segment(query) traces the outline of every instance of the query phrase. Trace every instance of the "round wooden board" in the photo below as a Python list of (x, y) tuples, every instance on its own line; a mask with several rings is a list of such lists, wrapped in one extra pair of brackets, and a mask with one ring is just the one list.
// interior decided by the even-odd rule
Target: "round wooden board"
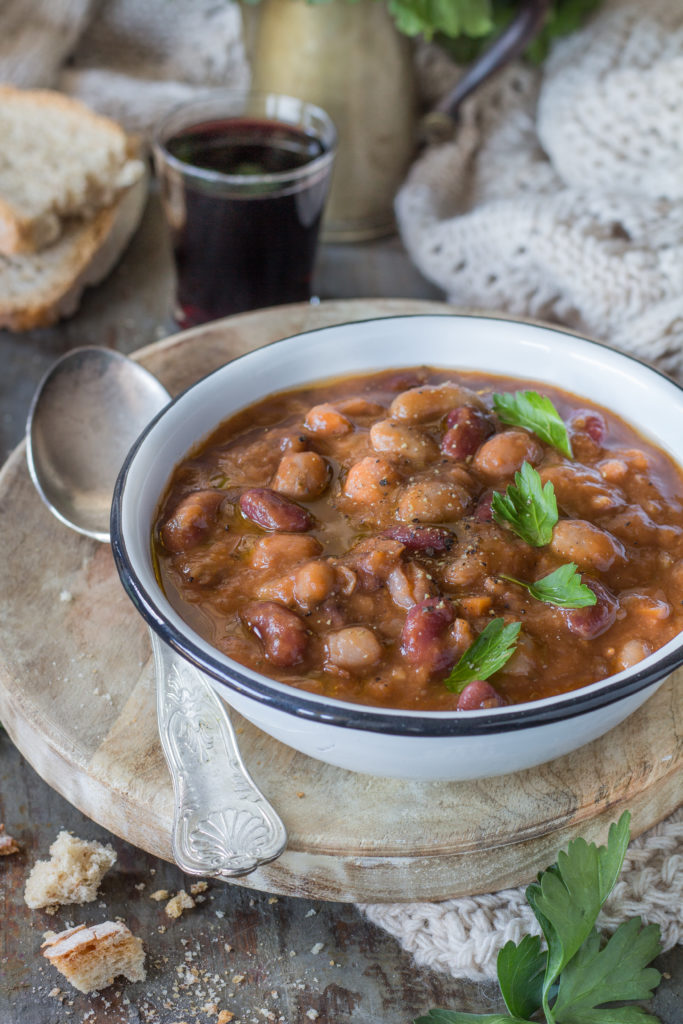
[[(345, 901), (374, 902), (432, 900), (495, 890), (528, 882), (576, 834), (604, 842), (609, 823), (629, 808), (634, 836), (670, 814), (683, 798), (683, 701), (680, 672), (627, 721), (597, 742), (539, 768), (508, 776), (464, 783), (414, 783), (376, 778), (340, 770), (294, 752), (234, 715), (243, 756), (253, 776), (277, 807), (289, 831), (288, 847), (278, 860), (236, 883), (281, 894)], [(147, 631), (120, 585), (108, 546), (80, 537), (58, 523), (44, 507), (29, 480), (23, 444), (11, 456), (0, 475), (0, 556), (5, 583), (0, 598), (0, 715), (12, 739), (43, 778), (83, 812), (131, 843), (171, 860), (172, 790), (156, 732), (153, 669)], [(414, 312), (453, 312), (444, 304), (401, 300), (353, 300), (287, 307), (245, 314), (173, 337), (140, 351), (137, 357), (174, 393), (241, 352), (299, 331), (338, 322)]]

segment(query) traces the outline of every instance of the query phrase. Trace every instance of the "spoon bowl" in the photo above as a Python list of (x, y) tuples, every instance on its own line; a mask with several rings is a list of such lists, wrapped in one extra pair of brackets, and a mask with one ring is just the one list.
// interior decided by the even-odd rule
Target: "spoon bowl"
[(86, 347), (73, 350), (57, 361), (40, 383), (30, 408), (27, 427), (27, 458), (30, 475), (43, 500), (57, 518), (72, 529), (97, 540), (108, 542), (111, 501), (116, 479), (126, 454), (141, 431), (171, 399), (162, 384), (145, 368), (118, 352), (104, 348)]

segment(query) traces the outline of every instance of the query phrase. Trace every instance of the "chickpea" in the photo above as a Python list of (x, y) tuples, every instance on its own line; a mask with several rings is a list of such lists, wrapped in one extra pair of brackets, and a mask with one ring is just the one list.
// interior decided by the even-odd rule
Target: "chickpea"
[(370, 429), (370, 441), (375, 451), (417, 461), (426, 462), (435, 460), (439, 455), (439, 449), (435, 441), (424, 431), (386, 419), (376, 422)]
[(250, 564), (253, 568), (266, 569), (289, 565), (311, 558), (322, 552), (322, 545), (316, 538), (299, 534), (275, 533), (258, 539), (251, 552)]
[(553, 536), (549, 546), (553, 553), (564, 561), (575, 562), (580, 570), (596, 569), (601, 572), (609, 569), (617, 559), (625, 558), (625, 549), (619, 540), (606, 531), (584, 520), (563, 519), (554, 526)]
[(481, 446), (474, 457), (472, 465), (481, 475), (490, 480), (512, 477), (519, 470), (525, 461), (533, 465), (539, 463), (543, 456), (543, 448), (530, 434), (520, 430), (506, 430), (491, 437)]
[(366, 456), (351, 466), (348, 472), (343, 489), (345, 495), (354, 500), (369, 505), (373, 505), (385, 498), (390, 487), (398, 482), (399, 476), (392, 464), (387, 459), (380, 457)]
[(371, 629), (360, 626), (352, 626), (328, 635), (326, 642), (327, 654), (328, 658), (335, 666), (350, 672), (361, 672), (367, 667), (377, 663), (382, 657), (382, 647), (374, 633)]
[(335, 572), (328, 562), (323, 560), (315, 560), (306, 563), (295, 571), (293, 586), (293, 597), (297, 604), (305, 611), (310, 611), (325, 600), (334, 590), (336, 582)]
[(398, 503), (397, 518), (406, 523), (421, 522), (453, 522), (463, 517), (471, 507), (472, 499), (468, 491), (458, 484), (434, 480), (427, 480), (408, 486), (403, 492)]
[(326, 459), (314, 451), (305, 451), (283, 455), (271, 485), (273, 489), (293, 499), (304, 500), (313, 500), (321, 496), (327, 487), (330, 479), (330, 469)]
[(463, 405), (482, 406), (480, 399), (473, 391), (452, 382), (446, 382), (439, 385), (426, 385), (413, 388), (396, 395), (389, 409), (391, 418), (414, 423), (438, 420), (456, 407)]
[(310, 409), (304, 421), (304, 426), (307, 430), (323, 436), (338, 436), (349, 432), (353, 429), (350, 420), (331, 404), (327, 403), (322, 403)]

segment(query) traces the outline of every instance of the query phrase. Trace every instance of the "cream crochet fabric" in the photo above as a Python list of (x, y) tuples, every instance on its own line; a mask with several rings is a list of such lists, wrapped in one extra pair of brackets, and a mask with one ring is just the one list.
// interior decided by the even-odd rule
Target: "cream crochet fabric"
[(0, 7), (0, 80), (26, 87), (54, 87), (78, 97), (93, 108), (120, 121), (128, 131), (147, 133), (169, 108), (211, 87), (242, 87), (248, 84), (250, 75), (243, 42), (240, 4), (225, 0), (39, 0), (2, 0)]
[[(524, 887), (486, 895), (448, 900), (440, 903), (366, 904), (360, 907), (369, 920), (390, 932), (420, 965), (448, 973), (457, 978), (483, 980), (496, 977), (496, 959), (499, 951), (508, 940), (518, 942), (526, 933), (541, 934), (538, 924), (525, 898)], [(683, 810), (679, 810), (656, 827), (633, 841), (629, 846), (621, 875), (598, 920), (600, 929), (612, 931), (625, 919), (639, 914), (644, 924), (659, 923), (665, 951), (683, 941)]]
[[(428, 150), (414, 166), (395, 202), (401, 237), (414, 263), (458, 305), (502, 310), (567, 324), (637, 355), (683, 378), (683, 4), (678, 0), (623, 1), (608, 3), (586, 28), (557, 43), (541, 72), (520, 64), (512, 66), (464, 104), (455, 141)], [(433, 52), (426, 71), (436, 80)]]

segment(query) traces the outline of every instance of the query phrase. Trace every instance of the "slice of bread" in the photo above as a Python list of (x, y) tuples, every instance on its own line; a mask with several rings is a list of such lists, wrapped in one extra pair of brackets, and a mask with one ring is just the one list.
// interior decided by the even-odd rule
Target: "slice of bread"
[(52, 936), (43, 945), (43, 954), (75, 988), (84, 993), (102, 989), (111, 984), (119, 974), (133, 982), (145, 980), (146, 974), (144, 965), (145, 957), (142, 941), (131, 933), (123, 922), (107, 922), (89, 927), (82, 924)]
[(140, 160), (131, 156), (128, 137), (122, 128), (112, 120), (94, 113), (81, 102), (48, 90), (22, 90), (8, 85), (0, 88), (0, 253), (10, 254), (38, 251), (58, 239), (72, 218), (91, 219), (97, 211), (112, 204), (121, 192), (142, 176), (144, 166)]
[(116, 853), (109, 844), (105, 846), (95, 841), (89, 842), (75, 837), (61, 830), (50, 849), (51, 860), (37, 862), (28, 877), (24, 896), (26, 904), (33, 909), (76, 903), (90, 902), (96, 898), (98, 888), (102, 878), (116, 860)]
[(87, 223), (75, 218), (69, 221), (58, 240), (38, 253), (10, 256), (0, 254), (0, 326), (18, 331), (47, 326), (74, 312), (86, 287), (98, 283), (107, 275), (119, 258), (139, 223), (146, 199), (147, 174), (127, 189), (113, 205), (101, 211)]

